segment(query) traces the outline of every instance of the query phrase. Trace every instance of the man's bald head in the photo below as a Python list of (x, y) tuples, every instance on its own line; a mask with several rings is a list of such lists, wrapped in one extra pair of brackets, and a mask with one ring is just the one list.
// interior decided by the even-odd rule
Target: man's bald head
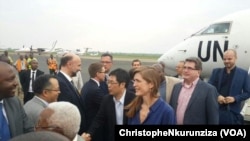
[(225, 51), (223, 56), (223, 60), (224, 64), (228, 71), (232, 70), (236, 65), (237, 55), (236, 51), (232, 49), (228, 49), (230, 50)]
[(13, 66), (10, 65), (4, 62), (1, 62), (0, 60), (0, 100), (4, 98), (13, 97), (15, 94), (17, 83), (16, 78), (16, 74)]
[(232, 55), (236, 58), (237, 58), (237, 55), (236, 50), (232, 49), (229, 49), (225, 51), (224, 54), (225, 55), (231, 54)]
[(14, 68), (9, 64), (3, 61), (0, 61), (0, 77), (5, 74), (9, 72), (9, 71), (13, 71), (14, 74)]
[(76, 75), (76, 73), (81, 70), (81, 60), (79, 56), (73, 53), (66, 53), (66, 55), (65, 53), (61, 59), (60, 63), (61, 69), (63, 72), (67, 74), (71, 77), (77, 76)]

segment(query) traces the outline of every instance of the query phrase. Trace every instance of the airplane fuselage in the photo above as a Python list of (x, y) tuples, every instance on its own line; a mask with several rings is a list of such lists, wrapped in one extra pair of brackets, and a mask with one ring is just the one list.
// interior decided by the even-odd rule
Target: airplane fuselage
[(175, 67), (179, 61), (184, 60), (189, 57), (197, 57), (201, 59), (203, 67), (202, 71), (201, 76), (208, 79), (211, 73), (214, 68), (224, 67), (223, 58), (223, 54), (225, 50), (231, 49), (235, 49), (237, 53), (237, 59), (236, 66), (240, 67), (248, 71), (250, 65), (250, 61), (247, 60), (250, 55), (250, 39), (248, 39), (250, 36), (250, 27), (249, 29), (250, 21), (250, 10), (246, 10), (246, 11), (233, 14), (216, 21), (203, 30), (195, 34), (169, 50), (161, 56), (158, 60), (158, 62), (164, 62), (166, 67), (166, 73), (169, 75), (176, 75)]

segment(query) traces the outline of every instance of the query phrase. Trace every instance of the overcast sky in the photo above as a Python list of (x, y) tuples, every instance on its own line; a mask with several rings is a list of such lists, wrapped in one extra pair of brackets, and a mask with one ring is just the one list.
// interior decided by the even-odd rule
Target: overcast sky
[(68, 49), (87, 48), (85, 47), (93, 48), (89, 51), (104, 51), (130, 53), (163, 53), (203, 27), (216, 20), (231, 13), (250, 8), (250, 0), (0, 0), (0, 48), (19, 48), (24, 45), (27, 47), (33, 45), (33, 47), (38, 47), (51, 48), (53, 42), (57, 39), (57, 47)]

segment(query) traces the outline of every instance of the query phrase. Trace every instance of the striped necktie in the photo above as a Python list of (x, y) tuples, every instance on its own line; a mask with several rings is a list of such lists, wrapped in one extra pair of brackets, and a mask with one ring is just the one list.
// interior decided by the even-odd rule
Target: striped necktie
[(71, 83), (73, 87), (77, 93), (79, 96), (80, 94), (78, 90), (74, 84), (73, 80), (71, 80)]

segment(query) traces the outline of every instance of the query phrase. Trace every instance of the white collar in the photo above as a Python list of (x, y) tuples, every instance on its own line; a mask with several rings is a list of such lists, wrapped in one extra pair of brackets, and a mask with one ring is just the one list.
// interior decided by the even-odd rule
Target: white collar
[(72, 80), (72, 78), (67, 74), (62, 71), (60, 71), (66, 78), (67, 80), (71, 82)]
[(125, 96), (126, 92), (126, 90), (124, 90), (122, 97), (118, 100), (114, 99), (116, 98), (114, 96), (113, 99), (115, 103), (119, 102), (123, 104), (124, 105)]

